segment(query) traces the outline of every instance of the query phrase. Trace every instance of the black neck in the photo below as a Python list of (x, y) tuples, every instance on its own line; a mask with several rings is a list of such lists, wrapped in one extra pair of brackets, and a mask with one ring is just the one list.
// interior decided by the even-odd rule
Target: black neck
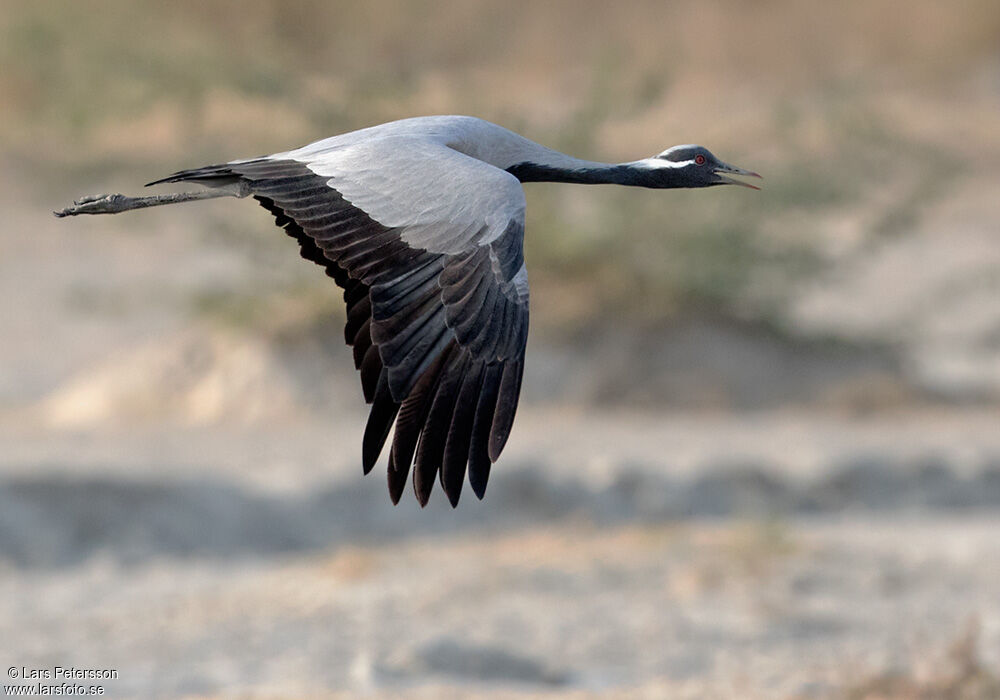
[(670, 184), (670, 170), (642, 168), (630, 163), (571, 169), (528, 162), (522, 162), (507, 168), (507, 172), (511, 173), (521, 182), (554, 182), (584, 184), (616, 184), (620, 185), (661, 188), (682, 187), (682, 183)]

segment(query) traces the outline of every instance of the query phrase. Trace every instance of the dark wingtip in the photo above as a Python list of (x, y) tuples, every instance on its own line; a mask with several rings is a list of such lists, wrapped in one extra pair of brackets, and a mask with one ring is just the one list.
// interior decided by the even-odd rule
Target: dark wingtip
[(363, 473), (366, 475), (371, 472), (377, 462), (383, 448), (385, 439), (381, 434), (377, 434), (374, 428), (370, 427), (366, 429), (362, 442), (362, 459)]
[(409, 469), (408, 464), (405, 471), (398, 468), (395, 450), (395, 444), (390, 449), (389, 459), (387, 471), (387, 479), (390, 498), (394, 506), (398, 505), (405, 487)]
[(469, 484), (478, 499), (483, 500), (487, 486), (492, 464), (484, 454), (470, 459), (468, 473)]
[(415, 488), (416, 497), (421, 508), (425, 508), (429, 500), (430, 494), (430, 490), (423, 492)]
[(417, 465), (414, 470), (413, 479), (413, 489), (421, 508), (425, 507), (429, 501), (430, 496), (433, 488), (434, 479), (432, 474), (430, 479), (421, 478), (421, 469)]
[(509, 430), (493, 430), (490, 436), (488, 448), (488, 454), (490, 461), (495, 463), (498, 459), (504, 448), (511, 432)]
[(446, 489), (445, 492), (447, 497), (450, 504), (453, 509), (457, 508), (460, 499), (461, 491), (461, 485), (456, 489)]
[(362, 461), (363, 473), (366, 475), (371, 472), (377, 462), (383, 446), (383, 442), (378, 440), (371, 422), (371, 415), (370, 413), (369, 424), (366, 428), (362, 441)]
[(370, 473), (374, 467), (377, 461), (378, 455), (377, 453), (372, 455), (368, 449), (363, 449), (362, 460), (363, 474), (366, 475)]
[(482, 483), (469, 483), (472, 487), (473, 491), (476, 496), (478, 500), (482, 501), (485, 496), (487, 486), (487, 482), (483, 481)]
[(387, 478), (389, 489), (389, 493), (391, 501), (394, 506), (398, 506), (402, 495), (402, 488), (394, 488), (395, 484), (392, 477), (392, 472), (393, 468), (391, 465), (387, 473)]

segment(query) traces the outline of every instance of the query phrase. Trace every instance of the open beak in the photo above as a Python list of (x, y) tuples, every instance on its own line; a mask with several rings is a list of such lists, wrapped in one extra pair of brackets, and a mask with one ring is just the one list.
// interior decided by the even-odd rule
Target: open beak
[(724, 163), (720, 163), (713, 168), (719, 184), (729, 184), (742, 186), (756, 190), (761, 190), (758, 186), (739, 180), (733, 178), (727, 177), (721, 173), (731, 174), (762, 179), (761, 175), (755, 172), (743, 169)]

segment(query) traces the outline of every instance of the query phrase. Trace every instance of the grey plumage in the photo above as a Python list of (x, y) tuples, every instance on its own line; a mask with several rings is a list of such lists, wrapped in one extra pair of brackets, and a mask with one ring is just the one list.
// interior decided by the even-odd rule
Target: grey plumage
[(362, 465), (366, 474), (374, 466), (395, 426), (387, 464), (391, 500), (398, 502), (412, 466), (414, 490), (420, 503), (425, 505), (438, 478), (451, 504), (457, 505), (466, 475), (477, 497), (484, 495), (492, 463), (499, 458), (512, 428), (522, 381), (528, 326), (528, 287), (523, 255), (525, 198), (520, 182), (547, 180), (590, 184), (605, 183), (664, 188), (743, 184), (720, 173), (756, 175), (722, 163), (700, 146), (676, 147), (652, 158), (616, 165), (579, 160), (541, 146), (496, 125), (470, 117), (427, 117), (398, 121), (329, 138), (289, 152), (178, 172), (152, 184), (192, 181), (218, 190), (217, 194), (128, 198), (119, 195), (83, 200), (56, 215), (111, 212), (220, 195), (253, 196), (299, 244), (302, 257), (322, 266), (343, 290), (347, 311), (344, 340), (352, 347), (365, 399), (372, 406), (362, 442)]

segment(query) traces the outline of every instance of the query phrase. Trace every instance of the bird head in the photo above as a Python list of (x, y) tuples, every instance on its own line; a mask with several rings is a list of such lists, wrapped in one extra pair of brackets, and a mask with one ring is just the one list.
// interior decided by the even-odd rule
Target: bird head
[(653, 172), (660, 175), (663, 183), (661, 187), (681, 187), (688, 188), (707, 187), (719, 185), (737, 185), (759, 190), (758, 186), (726, 176), (733, 175), (761, 178), (758, 173), (733, 166), (718, 159), (707, 149), (698, 145), (680, 145), (669, 148), (656, 156), (645, 161)]

